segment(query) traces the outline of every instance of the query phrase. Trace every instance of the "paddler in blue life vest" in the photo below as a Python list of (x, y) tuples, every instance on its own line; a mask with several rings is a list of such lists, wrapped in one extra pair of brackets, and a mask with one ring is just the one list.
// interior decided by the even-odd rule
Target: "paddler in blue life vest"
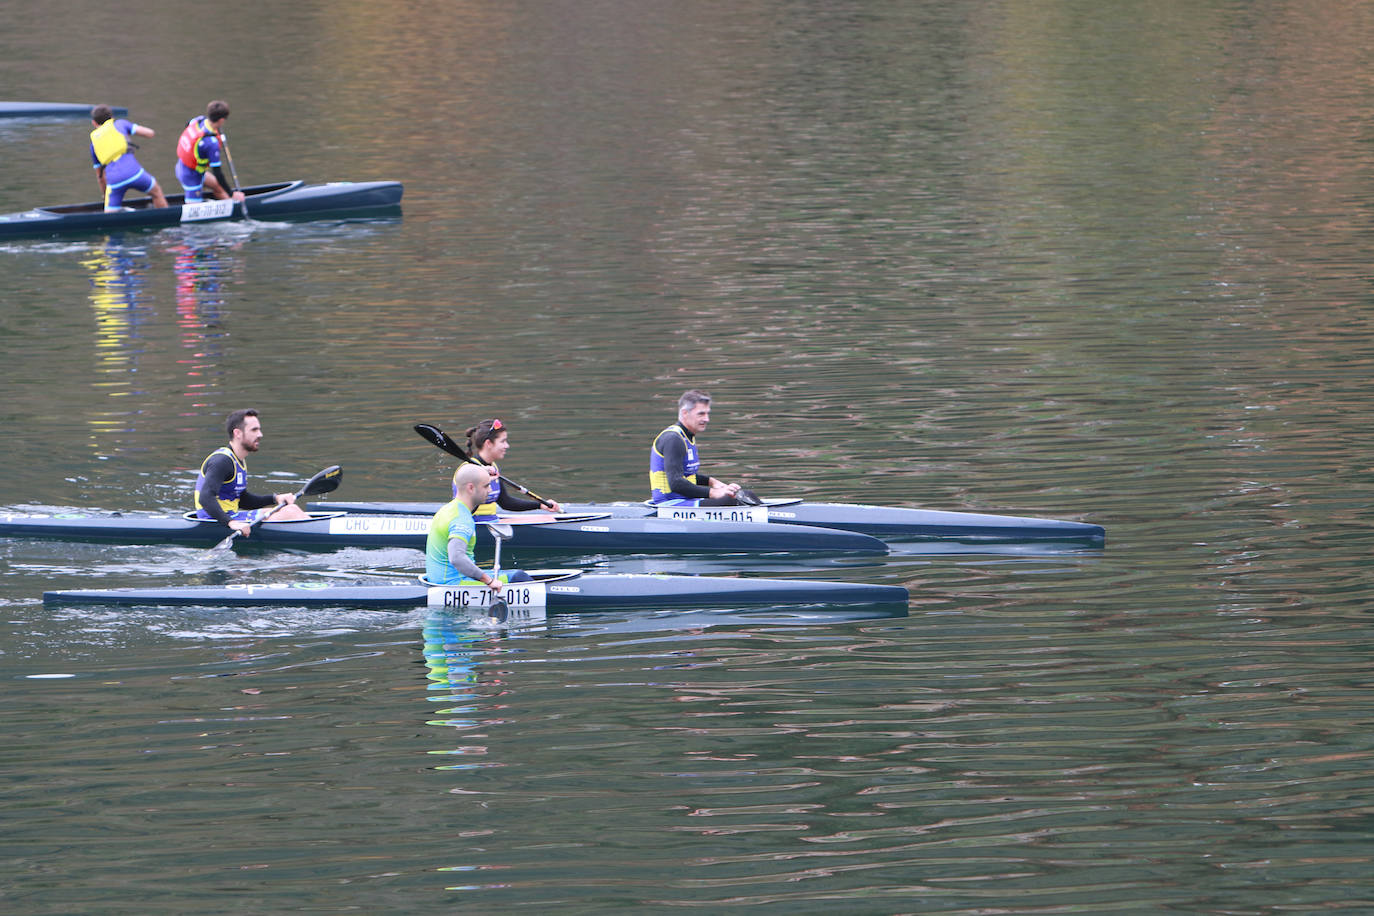
[(530, 580), (529, 574), (517, 570), (501, 573), (496, 577), (480, 568), (475, 561), (475, 549), (477, 536), (474, 512), (482, 503), (487, 493), (489, 474), (487, 470), (469, 462), (463, 462), (454, 474), (455, 497), (433, 516), (427, 538), (425, 578), (434, 585), (481, 584), (499, 593), (502, 582)]
[[(191, 119), (178, 139), (177, 148), (176, 176), (182, 187), (187, 202), (203, 201), (206, 193), (216, 199), (224, 199), (231, 196), (227, 189), (231, 183), (225, 178), (222, 166), (222, 140), (227, 141), (222, 130), (230, 112), (227, 102), (215, 100), (208, 103), (206, 114)], [(231, 197), (236, 201), (243, 201), (243, 191), (235, 190)]]
[(111, 106), (102, 104), (94, 107), (91, 112), (90, 152), (97, 179), (100, 186), (106, 212), (122, 210), (124, 194), (132, 189), (146, 193), (151, 197), (154, 208), (163, 208), (168, 205), (165, 195), (153, 175), (144, 169), (133, 154), (134, 147), (129, 138), (134, 136), (155, 137), (154, 129), (123, 119), (114, 119)]
[(703, 391), (694, 389), (686, 391), (678, 400), (678, 421), (660, 432), (653, 442), (650, 455), (650, 501), (657, 505), (680, 506), (709, 506), (758, 505), (760, 500), (750, 491), (743, 490), (739, 484), (725, 482), (701, 473), (696, 437), (706, 429), (710, 418), (711, 396)]
[[(505, 457), (509, 447), (508, 429), (499, 418), (485, 420), (467, 430), (467, 452), (473, 459), (486, 467), (490, 479), (485, 498), (475, 512), (478, 516), (495, 514), (499, 508), (511, 512), (538, 510), (542, 507), (559, 514), (564, 510), (557, 501), (540, 502), (536, 499), (527, 499), (502, 486), (497, 462)], [(453, 480), (453, 496), (457, 497), (457, 471)]]
[(202, 462), (193, 493), (195, 513), (198, 518), (214, 519), (248, 537), (259, 510), (279, 505), (284, 506), (272, 515), (272, 521), (298, 520), (308, 518), (307, 514), (295, 504), (295, 493), (285, 493), (262, 496), (247, 491), (246, 456), (259, 450), (263, 434), (258, 412), (252, 409), (236, 410), (227, 417), (225, 427), (229, 437), (229, 444), (213, 452)]

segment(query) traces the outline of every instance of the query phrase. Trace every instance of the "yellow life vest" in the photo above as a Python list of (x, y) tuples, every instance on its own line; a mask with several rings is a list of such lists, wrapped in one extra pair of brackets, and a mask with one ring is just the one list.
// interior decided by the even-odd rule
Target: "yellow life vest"
[(101, 165), (109, 165), (127, 152), (128, 148), (127, 137), (116, 128), (116, 122), (114, 118), (110, 118), (90, 132), (91, 144), (97, 158)]

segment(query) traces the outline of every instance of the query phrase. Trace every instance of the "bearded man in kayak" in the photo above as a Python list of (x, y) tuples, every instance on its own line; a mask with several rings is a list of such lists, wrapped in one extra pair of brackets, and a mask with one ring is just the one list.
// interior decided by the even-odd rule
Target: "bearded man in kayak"
[(262, 496), (247, 491), (246, 456), (258, 450), (263, 434), (257, 410), (247, 409), (232, 412), (225, 421), (230, 445), (216, 449), (202, 463), (195, 486), (193, 498), (197, 517), (217, 520), (248, 538), (258, 514), (257, 510), (280, 505), (284, 506), (273, 515), (273, 520), (298, 520), (308, 518), (307, 514), (295, 504), (295, 493), (286, 493)]
[(724, 482), (700, 472), (700, 462), (695, 439), (709, 425), (711, 396), (703, 391), (693, 389), (686, 392), (678, 399), (678, 421), (660, 432), (653, 442), (650, 457), (650, 501), (656, 505), (681, 506), (707, 506), (754, 505), (758, 503), (757, 497), (737, 484)]
[(457, 470), (454, 476), (455, 497), (434, 515), (428, 534), (426, 548), (426, 579), (434, 585), (481, 584), (498, 593), (505, 581), (529, 581), (528, 574), (518, 571), (496, 577), (480, 568), (475, 562), (476, 526), (473, 513), (486, 498), (490, 476), (487, 469), (465, 462)]
[[(178, 139), (177, 148), (176, 176), (184, 191), (186, 202), (203, 201), (205, 192), (215, 199), (224, 199), (231, 196), (226, 189), (231, 184), (224, 176), (221, 160), (222, 145), (224, 141), (223, 126), (230, 112), (227, 102), (215, 100), (208, 104), (206, 114), (191, 119)], [(236, 201), (244, 200), (243, 191), (235, 190), (231, 197)]]
[(154, 176), (143, 168), (131, 151), (134, 147), (129, 138), (139, 136), (151, 138), (155, 136), (154, 129), (122, 119), (115, 119), (110, 106), (101, 104), (94, 107), (91, 112), (90, 152), (97, 179), (100, 186), (106, 212), (121, 211), (125, 193), (131, 190), (141, 191), (150, 195), (154, 207), (165, 208), (168, 204), (164, 194)]

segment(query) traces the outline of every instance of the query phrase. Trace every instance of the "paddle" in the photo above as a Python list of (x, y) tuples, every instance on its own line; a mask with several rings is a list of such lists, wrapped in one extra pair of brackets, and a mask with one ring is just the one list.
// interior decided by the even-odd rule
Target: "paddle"
[[(332, 466), (317, 473), (295, 494), (297, 500), (307, 495), (314, 495), (330, 492), (338, 488), (341, 481), (342, 471), (340, 466)], [(212, 550), (227, 549), (240, 534), (239, 529), (234, 529), (229, 536), (213, 546)], [(286, 503), (282, 503), (254, 519), (251, 526), (255, 526), (280, 510)]]
[[(458, 458), (484, 468), (491, 467), (473, 458), (460, 446), (452, 440), (441, 429), (428, 424), (417, 424), (412, 428), (424, 439), (437, 447)], [(498, 475), (498, 479), (504, 484), (550, 508), (553, 506), (553, 501), (545, 499), (532, 491), (502, 475)]]
[(760, 498), (751, 490), (741, 488), (736, 494), (736, 499), (739, 504), (745, 506), (756, 506), (763, 505), (764, 501)]
[[(219, 142), (230, 171), (234, 186), (233, 191), (242, 191), (242, 186), (238, 176), (230, 153), (226, 136), (222, 132), (218, 134)], [(244, 216), (248, 216), (247, 198), (245, 198), (241, 203)]]
[[(502, 542), (513, 536), (513, 530), (509, 525), (495, 522), (487, 524), (488, 529), (492, 535), (495, 543), (495, 548), (492, 575), (493, 582), (498, 581), (500, 572), (500, 553)], [(499, 622), (503, 622), (508, 619), (509, 613), (508, 605), (498, 590), (489, 608), (489, 616)]]

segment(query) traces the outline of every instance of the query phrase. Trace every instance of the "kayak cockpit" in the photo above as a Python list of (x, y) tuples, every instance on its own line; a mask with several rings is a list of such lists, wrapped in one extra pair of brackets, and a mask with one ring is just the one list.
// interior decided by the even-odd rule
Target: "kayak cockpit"
[[(41, 212), (57, 215), (92, 214), (104, 212), (104, 203), (99, 201), (77, 204), (51, 206), (35, 208)], [(299, 180), (293, 180), (243, 188), (247, 201), (267, 195), (279, 193), (304, 183)], [(127, 198), (124, 203), (125, 210), (141, 211), (153, 208), (151, 198), (145, 196), (136, 198)], [(183, 194), (166, 195), (169, 207), (182, 206), (185, 202)]]
[[(261, 523), (275, 526), (297, 524), (329, 520), (347, 515), (342, 511), (309, 511), (306, 518), (288, 519), (266, 519)], [(212, 525), (222, 525), (217, 520), (204, 518), (197, 515), (195, 511), (189, 511), (182, 514), (182, 518), (188, 521)]]

